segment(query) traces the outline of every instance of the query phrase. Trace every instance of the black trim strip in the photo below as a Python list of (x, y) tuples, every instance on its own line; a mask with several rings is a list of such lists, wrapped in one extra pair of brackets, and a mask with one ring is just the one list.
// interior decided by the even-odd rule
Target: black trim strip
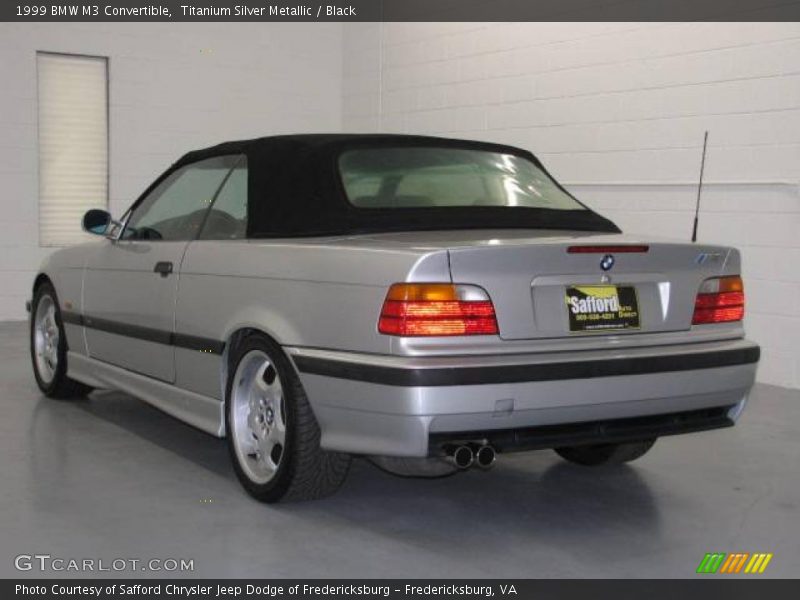
[(760, 347), (754, 346), (749, 348), (659, 356), (536, 364), (489, 367), (427, 368), (404, 368), (357, 364), (342, 361), (302, 356), (292, 357), (300, 372), (336, 378), (403, 387), (468, 385), (566, 380), (709, 369), (755, 363), (760, 359)]
[(429, 435), (429, 452), (433, 455), (440, 453), (444, 444), (459, 444), (475, 440), (486, 440), (500, 452), (510, 452), (595, 444), (617, 443), (711, 430), (733, 426), (734, 422), (728, 415), (732, 406), (717, 407), (672, 413), (587, 422), (558, 424), (515, 429), (489, 430), (462, 432), (436, 432)]
[(135, 325), (99, 318), (86, 316), (84, 315), (82, 319), (83, 326), (93, 329), (123, 336), (166, 345), (171, 345), (173, 341), (171, 332)]
[(65, 323), (77, 325), (83, 325), (83, 319), (81, 315), (77, 313), (62, 310), (60, 314), (62, 322)]
[(225, 343), (220, 341), (202, 337), (179, 333), (174, 333), (172, 342), (175, 346), (207, 353), (222, 354), (225, 347)]
[(61, 311), (61, 318), (64, 323), (79, 325), (96, 330), (156, 343), (184, 348), (212, 354), (223, 354), (225, 343), (217, 340), (186, 334), (169, 332), (162, 330), (89, 316), (67, 311)]

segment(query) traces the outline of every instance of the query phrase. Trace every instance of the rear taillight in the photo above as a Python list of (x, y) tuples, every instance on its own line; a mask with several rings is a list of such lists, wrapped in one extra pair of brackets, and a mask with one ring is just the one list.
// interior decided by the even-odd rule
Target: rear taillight
[(493, 305), (486, 291), (478, 286), (430, 283), (421, 284), (409, 283), (399, 283), (391, 286), (388, 292), (381, 311), (378, 326), (379, 333), (398, 336), (436, 336), (489, 335), (499, 333)]
[(738, 276), (728, 276), (705, 280), (701, 286), (696, 298), (692, 325), (703, 324), (729, 322), (742, 320), (744, 316), (744, 307), (745, 301), (742, 278)]

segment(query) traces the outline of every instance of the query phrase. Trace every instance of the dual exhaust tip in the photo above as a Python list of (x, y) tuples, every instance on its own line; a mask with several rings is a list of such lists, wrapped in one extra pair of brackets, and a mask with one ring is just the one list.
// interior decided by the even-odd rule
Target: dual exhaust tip
[(453, 445), (445, 448), (447, 459), (460, 469), (466, 469), (475, 466), (485, 469), (490, 468), (494, 463), (496, 459), (496, 451), (492, 446), (487, 444), (481, 445)]

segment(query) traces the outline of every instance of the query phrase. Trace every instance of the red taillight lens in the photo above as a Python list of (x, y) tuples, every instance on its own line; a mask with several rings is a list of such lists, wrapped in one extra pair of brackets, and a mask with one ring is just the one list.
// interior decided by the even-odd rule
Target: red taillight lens
[(745, 299), (742, 279), (738, 276), (730, 276), (710, 279), (704, 281), (696, 297), (694, 313), (692, 321), (692, 325), (738, 321), (743, 320)]
[(443, 336), (466, 335), (489, 335), (499, 333), (493, 304), (484, 290), (476, 286), (445, 284), (393, 284), (390, 289), (384, 302), (378, 324), (378, 331), (383, 334), (401, 336)]

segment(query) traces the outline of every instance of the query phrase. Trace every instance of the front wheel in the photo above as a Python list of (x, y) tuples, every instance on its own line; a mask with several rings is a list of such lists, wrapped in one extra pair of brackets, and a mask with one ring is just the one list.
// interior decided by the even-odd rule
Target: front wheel
[(30, 335), (30, 350), (34, 374), (38, 387), (46, 396), (54, 398), (73, 398), (83, 396), (91, 392), (92, 388), (67, 377), (67, 343), (55, 288), (47, 281), (36, 288), (31, 306)]
[(615, 444), (599, 444), (556, 448), (555, 451), (563, 458), (570, 462), (586, 466), (595, 466), (611, 464), (620, 464), (632, 461), (639, 458), (649, 451), (657, 439), (655, 438), (640, 441)]
[(234, 375), (228, 379), (226, 391), (226, 427), (228, 447), (238, 479), (253, 497), (263, 502), (315, 499), (329, 495), (338, 489), (346, 477), (351, 460), (349, 455), (325, 451), (320, 448), (320, 430), (298, 377), (279, 346), (262, 334), (251, 334), (231, 350), (229, 370)]

